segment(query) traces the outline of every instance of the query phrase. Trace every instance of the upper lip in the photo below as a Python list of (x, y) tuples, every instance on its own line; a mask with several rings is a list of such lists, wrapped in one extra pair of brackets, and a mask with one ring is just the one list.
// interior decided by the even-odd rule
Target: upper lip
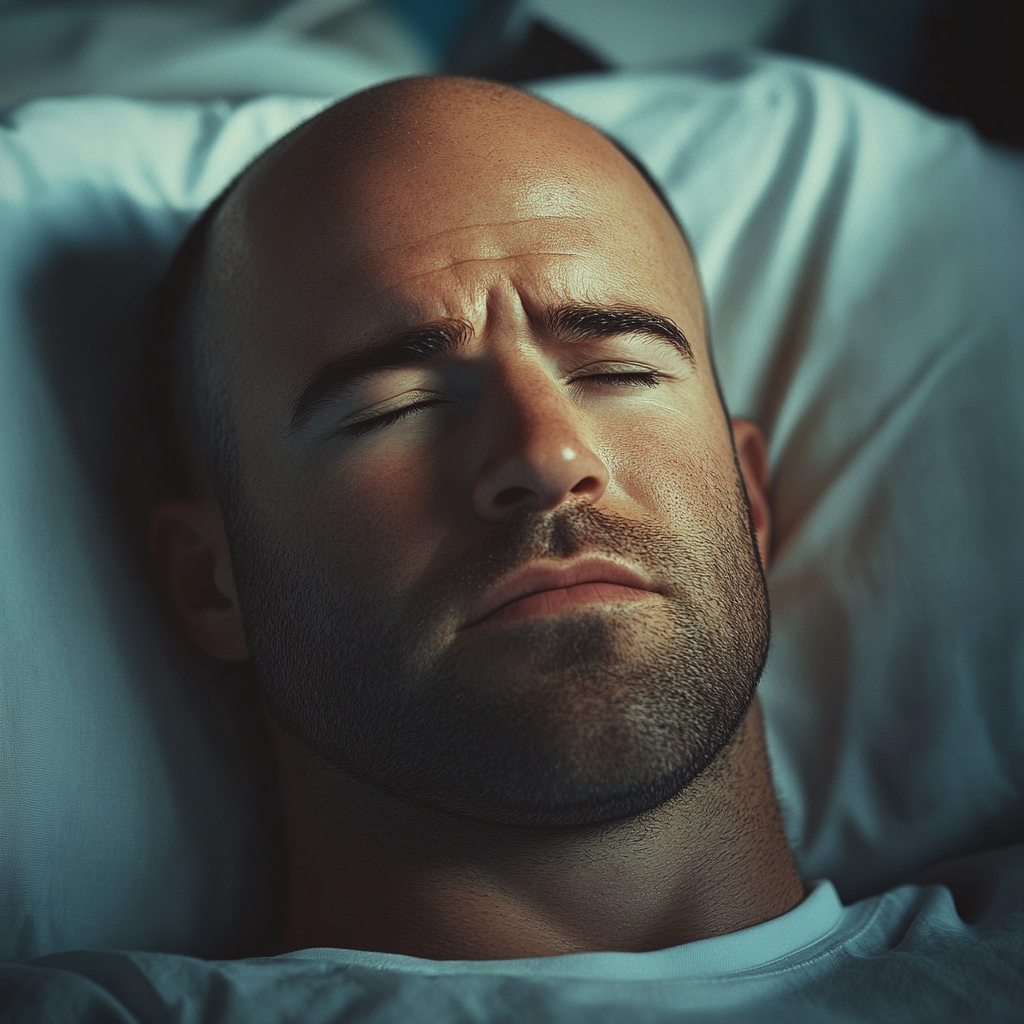
[(506, 605), (532, 594), (593, 582), (607, 582), (642, 590), (657, 591), (656, 586), (637, 570), (606, 558), (590, 556), (567, 564), (549, 563), (530, 563), (508, 574), (487, 591), (473, 609), (465, 628), (475, 625)]

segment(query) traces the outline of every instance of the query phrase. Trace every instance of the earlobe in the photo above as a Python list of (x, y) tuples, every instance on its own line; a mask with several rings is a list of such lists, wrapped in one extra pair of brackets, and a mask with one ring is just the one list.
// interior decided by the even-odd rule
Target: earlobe
[(761, 429), (754, 421), (745, 419), (733, 419), (731, 423), (737, 458), (750, 503), (753, 526), (763, 567), (767, 570), (771, 556), (771, 533), (772, 529), (771, 512), (768, 496), (769, 484), (769, 469), (766, 443)]
[(242, 661), (249, 657), (231, 565), (230, 552), (220, 510), (215, 500), (209, 497), (191, 500), (175, 500), (162, 503), (154, 510), (150, 526), (150, 547), (182, 623), (197, 645), (212, 656), (224, 661)]

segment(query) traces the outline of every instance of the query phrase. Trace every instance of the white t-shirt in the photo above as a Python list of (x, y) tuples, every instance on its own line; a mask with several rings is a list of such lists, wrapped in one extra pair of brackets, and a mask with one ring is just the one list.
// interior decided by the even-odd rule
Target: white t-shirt
[(0, 1022), (86, 1022), (266, 1024), (372, 1021), (376, 1024), (464, 1021), (582, 1022), (625, 1021), (806, 1022), (818, 1024), (834, 1021), (1021, 1022), (1024, 1018), (1024, 845), (965, 859), (935, 872), (935, 883), (903, 886), (844, 907), (830, 881), (817, 881), (802, 904), (777, 919), (731, 934), (648, 953), (591, 953), (501, 961), (433, 961), (398, 955), (335, 949), (311, 949), (275, 957), (219, 962), (158, 953), (81, 952), (57, 954), (0, 968)]

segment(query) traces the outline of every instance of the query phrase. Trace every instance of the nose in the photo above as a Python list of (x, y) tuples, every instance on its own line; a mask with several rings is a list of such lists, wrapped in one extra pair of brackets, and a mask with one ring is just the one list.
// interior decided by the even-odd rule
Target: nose
[(488, 410), (493, 422), (492, 449), (473, 486), (473, 503), (476, 513), (488, 522), (503, 522), (522, 510), (550, 511), (572, 497), (595, 502), (603, 495), (609, 480), (608, 468), (586, 443), (580, 429), (579, 414), (555, 382), (542, 373), (512, 385), (505, 380), (501, 395), (489, 395)]

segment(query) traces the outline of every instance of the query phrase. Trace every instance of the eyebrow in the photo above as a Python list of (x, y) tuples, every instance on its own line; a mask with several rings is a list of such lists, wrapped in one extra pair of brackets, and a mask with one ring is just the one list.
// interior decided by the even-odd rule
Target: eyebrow
[(432, 322), (401, 333), (385, 342), (333, 360), (318, 370), (302, 389), (294, 405), (290, 428), (293, 432), (302, 428), (324, 406), (354, 389), (362, 380), (375, 373), (390, 369), (413, 365), (455, 353), (467, 344), (473, 333), (472, 327), (467, 321), (452, 319)]
[(643, 334), (669, 341), (683, 357), (692, 362), (694, 358), (690, 343), (678, 326), (667, 317), (636, 306), (618, 305), (607, 307), (572, 305), (558, 308), (549, 312), (546, 317), (550, 331), (562, 340), (581, 341), (597, 337), (608, 337), (626, 334)]
[[(414, 365), (454, 354), (466, 346), (473, 335), (473, 328), (466, 320), (445, 319), (428, 323), (403, 332), (383, 342), (333, 360), (321, 367), (303, 387), (293, 406), (290, 433), (302, 429), (321, 408), (352, 390), (369, 376), (385, 370)], [(639, 307), (619, 305), (608, 307), (581, 305), (567, 305), (547, 312), (543, 318), (548, 331), (560, 340), (577, 342), (626, 334), (642, 334), (666, 340), (685, 358), (692, 362), (694, 358), (690, 344), (681, 330), (667, 317)]]

